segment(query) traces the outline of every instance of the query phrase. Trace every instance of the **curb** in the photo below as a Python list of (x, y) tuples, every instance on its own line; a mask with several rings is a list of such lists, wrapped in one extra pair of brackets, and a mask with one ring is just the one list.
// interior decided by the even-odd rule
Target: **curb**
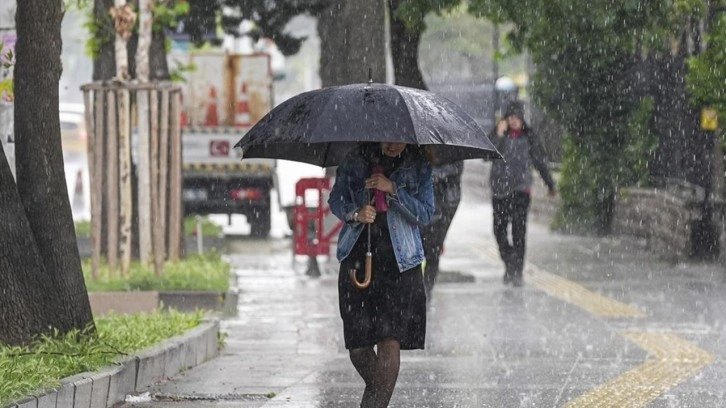
[(130, 314), (142, 312), (149, 313), (161, 309), (173, 309), (184, 312), (193, 312), (199, 309), (222, 313), (233, 313), (236, 308), (237, 293), (231, 289), (226, 292), (216, 291), (138, 291), (90, 292), (88, 294), (94, 316), (104, 315), (109, 313)]
[(218, 343), (219, 321), (215, 319), (206, 321), (182, 335), (171, 338), (159, 345), (139, 352), (118, 363), (95, 372), (88, 372), (62, 379), (59, 388), (11, 403), (7, 408), (107, 408), (125, 400), (126, 395), (145, 391), (158, 382), (175, 375), (181, 371), (201, 364), (219, 355)]

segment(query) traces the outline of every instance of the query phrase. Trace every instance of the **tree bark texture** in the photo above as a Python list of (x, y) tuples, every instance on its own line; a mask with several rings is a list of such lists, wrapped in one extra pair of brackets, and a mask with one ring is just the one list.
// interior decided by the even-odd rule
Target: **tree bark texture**
[[(418, 60), (418, 50), (422, 32), (417, 29), (407, 29), (405, 23), (396, 16), (396, 11), (398, 7), (404, 0), (389, 0), (391, 19), (390, 17), (391, 50), (395, 81), (396, 85), (404, 86), (426, 90), (428, 89), (426, 85), (419, 67)], [(418, 28), (424, 25), (417, 25)]]
[[(15, 296), (36, 302), (36, 312), (43, 315), (24, 318), (39, 318), (63, 333), (75, 328), (83, 328), (93, 321), (90, 305), (82, 272), (71, 209), (65, 178), (58, 113), (59, 96), (58, 85), (61, 73), (61, 24), (64, 9), (62, 0), (24, 0), (18, 3), (16, 18), (17, 35), (15, 77), (15, 122), (17, 173), (17, 189), (24, 208), (30, 230), (26, 241), (34, 241), (43, 267), (33, 283), (33, 293), (19, 292)], [(26, 268), (34, 263), (32, 246), (19, 248), (29, 260), (17, 264), (19, 268)]]
[(323, 87), (366, 82), (369, 78), (369, 68), (372, 72), (372, 78), (374, 82), (385, 82), (386, 74), (385, 69), (385, 12), (383, 0), (357, 1), (333, 0), (328, 8), (321, 12), (318, 22), (318, 29), (321, 40), (321, 53), (320, 74)]
[[(129, 68), (129, 62), (127, 46), (128, 40), (128, 32), (119, 32), (117, 31), (115, 35), (114, 49), (115, 63), (115, 77), (125, 81), (130, 79)], [(117, 13), (122, 13), (120, 10), (129, 9), (126, 0), (115, 0), (113, 10), (119, 10)]]
[(48, 327), (63, 315), (60, 308), (45, 308), (49, 302), (61, 302), (61, 295), (55, 290), (53, 281), (49, 279), (36, 244), (11, 172), (3, 152), (0, 152), (0, 209), (0, 236), (2, 240), (0, 247), (0, 285), (3, 289), (0, 294), (0, 343), (15, 345), (28, 343), (34, 334), (48, 332)]
[[(162, 32), (153, 32), (152, 30), (150, 47), (148, 52), (149, 66), (148, 77), (150, 81), (162, 81), (171, 79), (168, 66), (166, 48), (166, 35)], [(136, 55), (139, 41), (139, 35), (135, 34), (129, 39), (128, 48), (128, 52), (132, 55)], [(129, 67), (132, 77), (138, 77), (136, 65), (137, 62), (131, 58)]]
[[(152, 242), (151, 213), (152, 202), (151, 197), (151, 190), (149, 121), (149, 101), (150, 93), (146, 91), (137, 91), (138, 125), (138, 194), (139, 260), (146, 265), (151, 259), (153, 240)], [(139, 40), (136, 52), (136, 72), (138, 81), (144, 83), (149, 82), (149, 52), (151, 41), (151, 27), (152, 23), (151, 8), (151, 0), (140, 0), (139, 5)]]
[(115, 35), (109, 11), (114, 5), (114, 0), (95, 0), (93, 13), (95, 22), (101, 25), (101, 30), (102, 36), (107, 37), (108, 41), (101, 41), (101, 38), (97, 39), (101, 42), (99, 53), (93, 60), (93, 72), (92, 77), (94, 81), (111, 79), (116, 75), (115, 52), (115, 45), (114, 41)]

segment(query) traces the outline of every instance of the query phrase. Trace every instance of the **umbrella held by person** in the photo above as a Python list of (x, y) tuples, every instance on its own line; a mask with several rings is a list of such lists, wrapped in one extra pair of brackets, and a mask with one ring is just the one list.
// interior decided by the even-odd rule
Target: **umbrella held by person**
[[(428, 91), (370, 82), (366, 84), (352, 84), (309, 91), (288, 99), (262, 118), (235, 146), (241, 149), (243, 158), (276, 158), (310, 163), (324, 167), (338, 166), (336, 177), (328, 202), (334, 215), (345, 222), (339, 235), (336, 256), (341, 263), (338, 281), (340, 313), (343, 321), (345, 346), (349, 351), (351, 361), (365, 383), (361, 407), (387, 407), (399, 374), (400, 350), (424, 349), (426, 322), (426, 296), (421, 267), (424, 257), (420, 228), (431, 222), (435, 208), (432, 183), (432, 165), (477, 158), (496, 160), (502, 157), (473, 118), (452, 102)], [(366, 268), (373, 272), (366, 279)]]

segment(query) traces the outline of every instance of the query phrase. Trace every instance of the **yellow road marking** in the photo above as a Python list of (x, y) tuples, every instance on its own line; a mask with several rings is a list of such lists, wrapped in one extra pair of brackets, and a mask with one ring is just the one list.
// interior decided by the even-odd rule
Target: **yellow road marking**
[(528, 281), (536, 287), (552, 296), (577, 306), (597, 316), (604, 317), (643, 317), (644, 313), (637, 308), (595, 293), (578, 284), (553, 274), (544, 271), (531, 264), (527, 263), (525, 271)]
[[(566, 408), (618, 408), (623, 407), (636, 408), (645, 406), (669, 389), (694, 376), (704, 368), (714, 362), (715, 356), (674, 334), (666, 333), (622, 332), (623, 336), (648, 352), (652, 358), (641, 365), (624, 373), (606, 384), (597, 387), (565, 405)], [(597, 316), (604, 317), (643, 317), (644, 313), (636, 308), (597, 294), (576, 283), (542, 270), (528, 262), (524, 271), (530, 284), (552, 296), (577, 306)], [(482, 240), (479, 246), (489, 256), (500, 259), (496, 247)]]
[(617, 408), (626, 406), (630, 408), (644, 407), (667, 390), (692, 377), (715, 360), (714, 356), (689, 342), (673, 334), (661, 333), (624, 332), (623, 336), (630, 341), (638, 345), (651, 355), (651, 359), (641, 365), (594, 389), (565, 405), (566, 408), (578, 408), (582, 407), (595, 408)]
[[(537, 288), (552, 296), (579, 307), (597, 316), (604, 317), (643, 317), (644, 313), (632, 306), (611, 299), (593, 292), (578, 284), (548, 272), (542, 270), (532, 264), (527, 262), (524, 272), (528, 282)], [(484, 242), (483, 246), (485, 252), (489, 255), (498, 259), (499, 255), (496, 249), (491, 245)]]

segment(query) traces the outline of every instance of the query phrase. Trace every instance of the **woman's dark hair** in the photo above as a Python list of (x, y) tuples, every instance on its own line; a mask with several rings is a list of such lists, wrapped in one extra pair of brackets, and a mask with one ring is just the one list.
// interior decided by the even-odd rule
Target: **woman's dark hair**
[[(377, 162), (383, 155), (381, 148), (381, 142), (364, 142), (360, 144), (361, 153), (371, 162)], [(417, 154), (422, 156), (430, 161), (434, 159), (431, 153), (431, 149), (424, 145), (415, 145), (407, 144), (401, 155), (402, 158), (407, 159)]]

